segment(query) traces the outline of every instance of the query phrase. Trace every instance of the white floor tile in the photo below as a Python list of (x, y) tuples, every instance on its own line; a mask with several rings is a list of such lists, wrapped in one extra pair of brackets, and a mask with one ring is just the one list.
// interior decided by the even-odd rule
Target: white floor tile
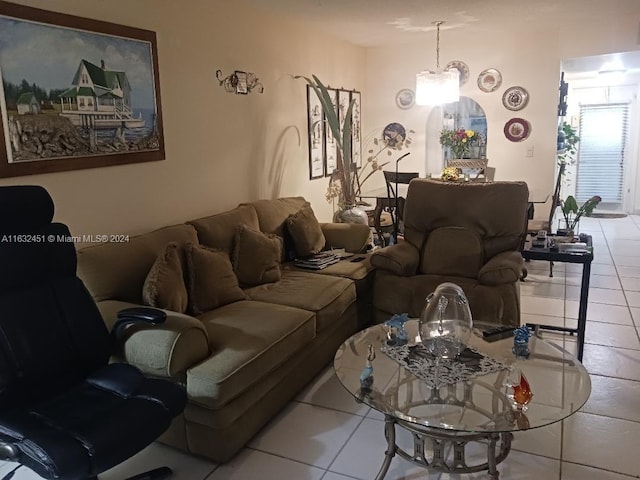
[(620, 277), (620, 281), (622, 285), (622, 288), (626, 291), (633, 291), (640, 292), (640, 278), (626, 277)]
[(521, 295), (521, 309), (522, 313), (551, 316), (564, 317), (565, 312), (564, 309), (564, 299), (540, 297)]
[(637, 440), (640, 436), (640, 423), (578, 412), (564, 421), (563, 459), (567, 461), (600, 468), (629, 475), (637, 475), (640, 471), (640, 458), (637, 454)]
[(587, 324), (585, 335), (587, 343), (608, 346), (640, 350), (640, 341), (635, 327), (627, 325), (618, 325), (614, 324), (589, 321)]
[[(592, 388), (590, 397), (582, 410), (589, 413), (640, 422), (640, 382), (611, 377), (607, 377), (596, 375), (591, 375)], [(611, 408), (614, 401), (616, 408)]]
[(323, 475), (322, 480), (353, 480), (353, 477), (349, 477), (335, 473), (331, 472), (326, 472), (324, 476)]
[[(587, 310), (587, 320), (609, 323), (614, 323), (630, 325), (633, 324), (630, 311), (628, 307), (620, 305), (612, 305), (590, 302), (589, 300)], [(569, 300), (566, 303), (566, 312), (567, 317), (577, 319), (579, 308), (579, 301)]]
[(552, 283), (532, 282), (527, 276), (527, 281), (521, 283), (520, 287), (521, 295), (557, 298), (561, 299), (565, 297), (565, 285)]
[(596, 468), (566, 462), (562, 462), (562, 475), (561, 480), (629, 480), (628, 476)]
[(357, 403), (354, 396), (349, 393), (342, 385), (336, 376), (333, 367), (331, 366), (326, 369), (305, 389), (295, 398), (301, 402), (354, 414), (365, 416), (370, 409), (367, 405), (361, 403)]
[(221, 466), (205, 479), (208, 480), (278, 480), (289, 479), (320, 480), (326, 472), (322, 469), (258, 451), (249, 449), (244, 449), (230, 462)]
[(293, 401), (284, 411), (273, 420), (249, 443), (250, 447), (264, 452), (277, 455), (311, 465), (326, 469), (331, 463), (346, 442), (353, 433), (363, 417), (358, 416)]
[(628, 305), (631, 307), (640, 307), (640, 292), (632, 291), (626, 291), (625, 294), (627, 301)]
[[(614, 305), (626, 306), (627, 304), (624, 293), (620, 290), (596, 288), (590, 286), (589, 290), (588, 299), (589, 303), (598, 303)], [(581, 291), (581, 287), (577, 286), (567, 286), (567, 298), (573, 300), (579, 301)]]
[(640, 381), (640, 351), (609, 347), (590, 344), (585, 344), (583, 359), (583, 364), (591, 374), (622, 378), (632, 380)]
[(545, 427), (536, 428), (520, 432), (515, 432), (512, 444), (512, 449), (528, 453), (559, 459), (561, 455), (561, 425), (559, 422)]
[(616, 269), (621, 278), (623, 277), (640, 278), (640, 267), (617, 266)]
[[(560, 461), (517, 451), (512, 451), (506, 459), (496, 467), (500, 474), (500, 479), (517, 480), (553, 480), (559, 478), (560, 465)], [(488, 476), (486, 471), (472, 474), (442, 474), (439, 480), (487, 480)]]

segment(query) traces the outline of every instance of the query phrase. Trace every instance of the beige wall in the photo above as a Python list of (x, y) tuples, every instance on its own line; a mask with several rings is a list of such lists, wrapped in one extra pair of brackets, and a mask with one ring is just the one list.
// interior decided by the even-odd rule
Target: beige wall
[[(305, 83), (290, 76), (316, 74), (325, 82), (335, 86), (363, 89), (364, 55), (360, 48), (324, 36), (306, 27), (263, 15), (241, 7), (231, 0), (134, 0), (87, 1), (83, 0), (24, 0), (17, 3), (156, 31), (157, 36), (166, 154), (166, 161), (3, 179), (0, 184), (41, 184), (50, 190), (56, 204), (56, 219), (67, 223), (74, 235), (116, 233), (133, 234), (232, 208), (240, 202), (280, 196), (303, 195), (311, 202), (320, 220), (330, 220), (333, 211), (324, 198), (327, 183), (324, 179), (308, 181), (308, 168)], [(215, 73), (218, 68), (227, 74), (237, 69), (256, 73), (266, 88), (263, 94), (238, 95), (227, 93), (218, 84)]]
[[(470, 79), (461, 89), (461, 95), (471, 97), (484, 108), (488, 121), (488, 147), (487, 156), (490, 165), (496, 168), (496, 180), (525, 180), (533, 191), (540, 192), (551, 192), (555, 181), (555, 168), (558, 89), (561, 59), (637, 49), (637, 17), (614, 11), (604, 25), (581, 25), (568, 21), (562, 30), (528, 28), (526, 24), (516, 22), (500, 31), (490, 31), (479, 28), (451, 29), (441, 31), (441, 66), (452, 60), (461, 60), (469, 65)], [(416, 106), (408, 110), (401, 110), (395, 106), (395, 94), (402, 88), (415, 89), (415, 75), (418, 71), (435, 68), (435, 34), (432, 43), (409, 44), (401, 47), (367, 49), (366, 99), (364, 103), (363, 120), (365, 130), (396, 121), (415, 131), (412, 155), (402, 162), (400, 170), (425, 173), (435, 171), (428, 165), (441, 164), (441, 159), (428, 158), (429, 138), (425, 136), (427, 121), (433, 108)], [(526, 88), (531, 96), (528, 106), (519, 112), (508, 111), (502, 104), (502, 95), (506, 88), (516, 85)], [(529, 121), (532, 127), (530, 137), (522, 142), (514, 143), (507, 140), (502, 132), (505, 124), (511, 117), (520, 117)], [(477, 88), (477, 77), (482, 70), (492, 67), (502, 72), (503, 84), (496, 92), (484, 93)], [(538, 206), (535, 215), (544, 218), (548, 213), (548, 206)], [(533, 157), (528, 157), (526, 151), (533, 147)]]

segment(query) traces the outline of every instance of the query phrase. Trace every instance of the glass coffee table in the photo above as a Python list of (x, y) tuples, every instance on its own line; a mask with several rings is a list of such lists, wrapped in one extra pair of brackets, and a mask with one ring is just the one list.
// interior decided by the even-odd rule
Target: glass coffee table
[[(534, 396), (524, 410), (516, 408), (509, 397), (510, 390), (505, 384), (510, 370), (506, 368), (436, 388), (430, 387), (399, 363), (380, 350), (387, 342), (387, 331), (383, 325), (375, 325), (353, 335), (338, 350), (334, 359), (334, 370), (342, 385), (358, 400), (385, 415), (384, 431), (387, 442), (385, 457), (376, 480), (384, 479), (395, 454), (422, 467), (450, 473), (469, 473), (487, 470), (491, 479), (499, 479), (497, 467), (509, 454), (513, 432), (546, 426), (562, 420), (579, 410), (588, 399), (592, 387), (587, 371), (575, 357), (554, 344), (533, 336), (529, 340), (530, 354), (528, 358), (516, 358), (512, 351), (513, 337), (489, 343), (477, 335), (472, 335), (469, 346), (507, 366), (518, 367), (530, 384)], [(371, 363), (373, 367), (373, 384), (368, 388), (361, 388), (360, 376), (367, 362), (369, 346), (373, 346), (375, 358)], [(396, 427), (408, 430), (413, 438), (412, 452), (405, 450), (396, 444)], [(486, 447), (486, 459), (468, 458), (467, 445), (475, 441)], [(410, 319), (405, 325), (411, 345), (418, 334), (418, 322)]]

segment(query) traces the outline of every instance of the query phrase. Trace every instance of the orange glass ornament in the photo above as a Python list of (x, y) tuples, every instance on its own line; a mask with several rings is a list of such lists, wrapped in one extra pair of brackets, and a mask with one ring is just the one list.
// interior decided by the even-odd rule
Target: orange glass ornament
[(513, 399), (518, 406), (523, 406), (529, 404), (533, 396), (530, 386), (525, 376), (520, 371), (520, 381), (517, 385), (513, 386)]

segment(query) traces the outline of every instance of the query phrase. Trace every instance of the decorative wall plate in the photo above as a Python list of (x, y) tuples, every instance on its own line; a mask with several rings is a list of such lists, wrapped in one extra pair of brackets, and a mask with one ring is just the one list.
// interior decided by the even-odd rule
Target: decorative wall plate
[(477, 80), (477, 84), (480, 90), (487, 93), (492, 92), (496, 90), (501, 86), (502, 82), (502, 78), (501, 74), (497, 69), (493, 68), (489, 68), (482, 71), (479, 75)]
[(527, 106), (529, 99), (529, 94), (527, 90), (522, 87), (518, 86), (514, 86), (507, 89), (504, 93), (502, 99), (503, 105), (509, 110), (513, 111), (517, 111), (521, 110)]
[(444, 69), (447, 70), (453, 68), (457, 69), (459, 72), (459, 85), (461, 86), (468, 82), (469, 76), (469, 68), (464, 62), (455, 60), (450, 62), (446, 65)]
[(413, 90), (409, 89), (402, 89), (396, 94), (395, 101), (398, 108), (404, 109), (408, 109), (414, 106), (415, 102), (415, 94)]
[(526, 120), (521, 118), (513, 118), (506, 122), (504, 127), (504, 131), (505, 137), (509, 140), (513, 142), (520, 142), (526, 139), (529, 135), (531, 131), (531, 127), (530, 123)]

